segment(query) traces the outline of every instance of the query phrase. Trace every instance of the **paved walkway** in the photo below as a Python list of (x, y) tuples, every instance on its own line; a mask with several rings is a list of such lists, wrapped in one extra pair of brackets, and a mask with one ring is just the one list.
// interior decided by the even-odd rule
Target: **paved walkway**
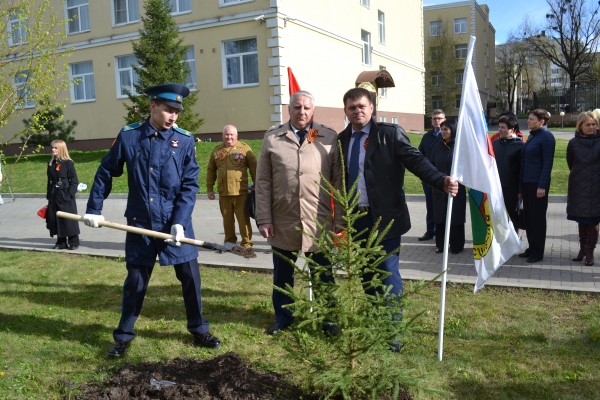
[[(544, 259), (541, 263), (529, 264), (522, 258), (515, 256), (497, 271), (486, 285), (490, 285), (600, 292), (600, 252), (596, 252), (597, 264), (588, 268), (581, 262), (572, 262), (571, 258), (578, 252), (577, 229), (575, 222), (565, 220), (565, 196), (551, 196), (548, 213), (547, 243)], [(4, 197), (5, 203), (0, 206), (0, 248), (42, 251), (52, 251), (55, 240), (49, 237), (44, 221), (35, 214), (47, 202), (41, 195), (19, 195), (13, 203), (9, 197)], [(434, 241), (420, 242), (416, 239), (424, 233), (425, 205), (423, 196), (409, 194), (408, 202), (413, 228), (404, 236), (400, 259), (401, 275), (406, 279), (431, 279), (441, 272), (442, 254), (435, 254)], [(270, 247), (254, 228), (254, 241), (257, 258), (247, 259), (228, 253), (221, 254), (210, 250), (200, 249), (199, 262), (204, 265), (248, 270), (271, 271), (272, 267)], [(112, 257), (124, 256), (125, 232), (108, 228), (94, 229), (81, 224), (81, 246), (75, 253)], [(193, 217), (194, 228), (198, 239), (212, 242), (221, 243), (224, 236), (218, 202), (207, 200), (206, 196), (199, 194)], [(473, 263), (469, 216), (467, 216), (467, 241), (465, 251), (458, 255), (449, 255), (448, 281), (475, 283), (476, 276)], [(124, 213), (126, 201), (123, 195), (113, 195), (105, 202), (103, 214), (108, 221), (125, 224)], [(84, 212), (87, 195), (78, 195), (78, 207), (81, 216)]]

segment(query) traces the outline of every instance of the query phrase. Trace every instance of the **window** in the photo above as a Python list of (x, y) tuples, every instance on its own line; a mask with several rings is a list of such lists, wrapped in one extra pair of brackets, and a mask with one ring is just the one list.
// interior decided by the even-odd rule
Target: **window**
[(117, 57), (117, 98), (124, 98), (128, 96), (128, 93), (134, 94), (138, 94), (135, 90), (134, 84), (138, 84), (139, 80), (137, 73), (133, 69), (133, 65), (138, 66), (137, 60), (133, 54), (128, 56)]
[(186, 79), (186, 85), (189, 89), (193, 90), (197, 89), (196, 82), (196, 70), (195, 63), (194, 46), (190, 46), (186, 54), (186, 59), (184, 60), (187, 64), (190, 69), (190, 73)]
[[(381, 98), (385, 98), (387, 95), (387, 88), (384, 87), (379, 89), (380, 91), (380, 96)], [(386, 67), (384, 66), (379, 66), (379, 70), (386, 70)]]
[(384, 42), (385, 44), (385, 15), (382, 11), (378, 11), (378, 18), (379, 38), (379, 42), (383, 44)]
[(466, 59), (467, 55), (468, 48), (467, 44), (457, 44), (459, 45), (455, 45), (455, 58), (458, 59)]
[(223, 49), (224, 87), (237, 87), (242, 86), (255, 85), (259, 83), (257, 44), (257, 40), (255, 38), (240, 40), (223, 42)]
[(436, 71), (434, 72), (432, 72), (431, 81), (431, 85), (434, 86), (439, 86), (443, 85), (443, 77), (442, 72)]
[(441, 21), (433, 21), (431, 22), (430, 23), (430, 36), (441, 36), (443, 33), (443, 22)]
[(93, 65), (91, 61), (89, 61), (70, 65), (70, 77), (73, 83), (71, 87), (71, 97), (73, 98), (73, 102), (81, 102), (95, 100), (95, 87), (94, 80)]
[(237, 3), (243, 3), (251, 1), (255, 1), (253, 0), (220, 0), (220, 6), (234, 5)]
[(392, 124), (398, 124), (398, 117), (392, 117)]
[(31, 108), (35, 107), (35, 101), (30, 99), (31, 94), (32, 90), (29, 84), (29, 80), (32, 74), (28, 71), (22, 71), (15, 74), (14, 81), (14, 85), (16, 90), (17, 102), (17, 108)]
[(19, 45), (26, 42), (27, 38), (27, 27), (25, 19), (20, 10), (15, 10), (10, 13), (8, 25), (8, 36), (9, 46)]
[(430, 51), (431, 59), (432, 62), (439, 61), (441, 61), (442, 57), (442, 51), (441, 47), (431, 47)]
[(385, 116), (381, 116), (380, 118), (380, 122), (387, 122), (387, 118)]
[(371, 40), (370, 33), (366, 31), (362, 30), (361, 31), (361, 39), (363, 43), (362, 54), (362, 63), (368, 65), (372, 64), (371, 63)]
[(191, 11), (191, 0), (170, 0), (170, 2), (172, 9), (172, 14), (182, 13)]
[(467, 19), (465, 18), (454, 19), (454, 33), (456, 34), (467, 33)]
[(370, 0), (360, 0), (360, 4), (368, 8), (370, 7)]
[(138, 0), (113, 0), (114, 14), (114, 21), (115, 25), (123, 24), (133, 22), (139, 21), (139, 9)]
[(460, 69), (462, 70), (456, 70), (455, 73), (455, 84), (461, 85), (463, 82), (464, 69)]
[(443, 108), (442, 103), (442, 96), (432, 96), (431, 100), (432, 104), (432, 109), (441, 109)]
[(67, 5), (66, 9), (67, 13), (68, 25), (67, 24), (69, 34), (78, 33), (91, 30), (90, 29), (89, 8), (88, 4), (88, 0), (67, 0)]
[(455, 108), (458, 109), (460, 108), (461, 100), (461, 96), (462, 95), (459, 94), (455, 95)]

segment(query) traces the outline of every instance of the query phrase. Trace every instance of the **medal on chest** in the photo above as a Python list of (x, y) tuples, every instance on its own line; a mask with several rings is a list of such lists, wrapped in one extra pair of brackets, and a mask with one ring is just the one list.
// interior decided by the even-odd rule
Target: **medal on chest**
[(243, 162), (245, 157), (244, 157), (243, 153), (239, 152), (235, 152), (234, 154), (233, 152), (233, 158), (236, 162), (240, 163)]
[(171, 139), (170, 144), (170, 146), (174, 148), (178, 148), (180, 145), (180, 141), (177, 139)]

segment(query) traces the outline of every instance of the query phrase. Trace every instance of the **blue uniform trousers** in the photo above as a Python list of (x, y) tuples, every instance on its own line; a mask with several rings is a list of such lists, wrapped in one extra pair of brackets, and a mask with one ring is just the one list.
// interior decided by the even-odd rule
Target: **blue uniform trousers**
[[(294, 267), (287, 261), (274, 252), (278, 252), (294, 262), (298, 259), (294, 252), (273, 247), (273, 263), (274, 267), (273, 284), (278, 287), (283, 288), (288, 284), (293, 287), (294, 285)], [(294, 319), (290, 310), (282, 306), (293, 303), (292, 298), (275, 289), (273, 290), (272, 299), (276, 318), (276, 322), (284, 326), (291, 325)], [(321, 253), (305, 253), (306, 258), (313, 254), (312, 259), (321, 266), (326, 266), (330, 263)], [(334, 282), (334, 277), (330, 274), (321, 274), (320, 279), (324, 282)]]
[(432, 194), (433, 189), (428, 185), (422, 182), (423, 190), (425, 195), (426, 205), (426, 227), (427, 233), (431, 235), (435, 235), (436, 231), (436, 226), (433, 217), (433, 201)]
[[(403, 290), (403, 285), (401, 276), (399, 270), (399, 250), (398, 252), (392, 254), (377, 267), (383, 271), (391, 273), (388, 277), (384, 279), (382, 283), (386, 286), (392, 285), (390, 293), (396, 295), (402, 294)], [(354, 227), (358, 232), (364, 229), (372, 230), (371, 229), (374, 225), (374, 220), (370, 211), (366, 215), (360, 218), (355, 222)], [(389, 253), (400, 246), (401, 242), (401, 236), (387, 239), (380, 242), (384, 250)], [(372, 278), (372, 274), (365, 274), (363, 277), (363, 282), (367, 282)], [(366, 291), (367, 294), (374, 295), (376, 291), (372, 288)]]
[[(141, 311), (148, 284), (154, 267), (141, 266), (127, 263), (128, 275), (123, 286), (121, 319), (118, 327), (113, 332), (114, 340), (129, 342), (134, 339), (136, 335), (133, 329), (135, 323)], [(193, 334), (201, 334), (209, 331), (209, 322), (202, 315), (201, 280), (197, 258), (174, 266), (177, 278), (181, 283), (184, 302), (186, 311), (188, 331)]]

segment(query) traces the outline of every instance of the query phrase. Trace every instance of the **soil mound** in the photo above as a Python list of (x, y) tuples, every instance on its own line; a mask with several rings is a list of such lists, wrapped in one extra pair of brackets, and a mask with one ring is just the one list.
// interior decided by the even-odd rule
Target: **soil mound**
[(138, 365), (127, 365), (105, 379), (104, 385), (95, 383), (81, 387), (81, 394), (76, 399), (128, 400), (133, 399), (148, 400), (152, 399), (171, 400), (187, 399), (214, 400), (247, 400), (294, 399), (315, 400), (319, 397), (302, 393), (299, 389), (286, 382), (280, 374), (255, 371), (235, 353), (228, 353), (209, 360), (193, 359), (175, 359), (167, 363), (146, 363)]

